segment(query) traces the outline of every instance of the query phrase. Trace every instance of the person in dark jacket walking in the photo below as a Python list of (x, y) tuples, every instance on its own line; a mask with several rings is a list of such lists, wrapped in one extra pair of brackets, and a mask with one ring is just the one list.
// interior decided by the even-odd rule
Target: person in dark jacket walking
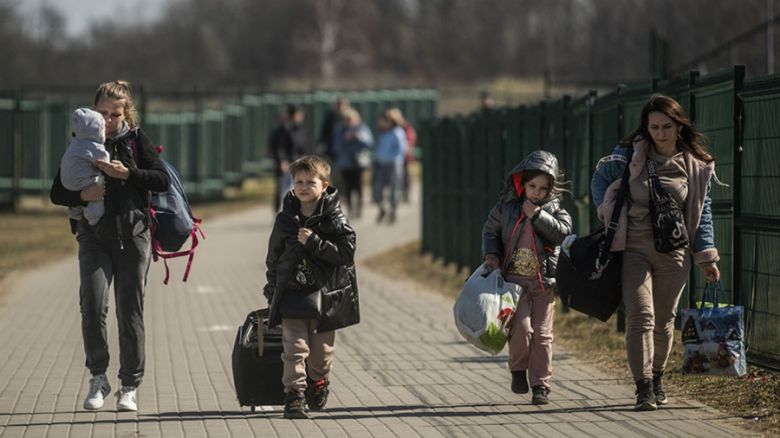
[(277, 185), (274, 200), (274, 213), (278, 212), (281, 205), (281, 201), (292, 188), (292, 182), (289, 171), (290, 163), (306, 154), (308, 149), (308, 140), (303, 125), (305, 114), (302, 107), (295, 105), (288, 105), (280, 115), (277, 126), (271, 133), (269, 137), (269, 144), (270, 152), (276, 163), (275, 172)]
[[(324, 409), (329, 392), (329, 377), (333, 361), (335, 330), (359, 323), (358, 291), (354, 262), (356, 235), (340, 207), (336, 188), (329, 185), (330, 165), (318, 156), (309, 155), (298, 159), (289, 166), (295, 187), (284, 199), (282, 211), (278, 214), (270, 237), (266, 261), (267, 271), (267, 283), (262, 292), (270, 304), (269, 326), (274, 327), (281, 323), (283, 335), (283, 384), (286, 392), (284, 418), (307, 418), (304, 402), (311, 411)], [(304, 319), (288, 317), (288, 309), (296, 306), (296, 298), (312, 293), (319, 294), (321, 303), (318, 317)]]
[(559, 170), (556, 157), (547, 151), (535, 151), (518, 164), (509, 174), (497, 204), (493, 207), (483, 228), (483, 252), (486, 268), (490, 271), (499, 268), (507, 281), (519, 284), (523, 290), (510, 326), (509, 353), (509, 366), (512, 376), (511, 388), (514, 393), (523, 394), (529, 392), (529, 380), (533, 391), (532, 404), (547, 404), (552, 373), (553, 314), (555, 273), (561, 242), (571, 231), (572, 225), (570, 216), (560, 205), (563, 175)]
[(339, 96), (334, 103), (333, 107), (327, 112), (322, 123), (320, 134), (317, 147), (317, 153), (325, 156), (329, 160), (334, 162), (337, 158), (337, 152), (336, 147), (340, 140), (339, 128), (343, 123), (344, 112), (350, 107), (350, 101), (344, 96)]
[[(80, 276), (80, 303), (82, 322), (82, 334), (86, 356), (86, 365), (92, 374), (87, 395), (83, 405), (85, 409), (96, 410), (102, 407), (110, 389), (106, 373), (109, 363), (109, 357), (106, 324), (110, 286), (113, 281), (116, 301), (119, 338), (121, 391), (118, 391), (117, 411), (137, 411), (137, 389), (143, 379), (145, 366), (143, 306), (144, 292), (151, 254), (150, 220), (147, 197), (149, 191), (167, 191), (170, 179), (151, 141), (138, 126), (134, 103), (129, 82), (123, 81), (101, 83), (95, 96), (94, 109), (103, 116), (105, 123), (105, 148), (110, 156), (110, 161), (97, 161), (97, 165), (105, 176), (105, 186), (95, 185), (80, 191), (71, 191), (64, 188), (59, 171), (53, 182), (50, 195), (53, 204), (75, 207), (103, 199), (105, 212), (94, 226), (85, 219), (71, 221), (71, 228), (77, 238)], [(133, 142), (137, 151), (137, 160), (133, 152)]]

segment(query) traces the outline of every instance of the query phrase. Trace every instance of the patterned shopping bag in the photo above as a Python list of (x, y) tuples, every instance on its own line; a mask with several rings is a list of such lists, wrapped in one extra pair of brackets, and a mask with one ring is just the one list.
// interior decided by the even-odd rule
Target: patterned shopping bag
[(718, 375), (725, 376), (741, 376), (746, 374), (745, 335), (743, 318), (744, 310), (743, 306), (719, 305), (718, 300), (719, 290), (723, 289), (719, 282), (706, 284), (701, 302), (695, 302), (692, 292), (688, 309), (684, 309), (682, 315), (682, 340), (684, 348), (682, 370), (683, 374)]

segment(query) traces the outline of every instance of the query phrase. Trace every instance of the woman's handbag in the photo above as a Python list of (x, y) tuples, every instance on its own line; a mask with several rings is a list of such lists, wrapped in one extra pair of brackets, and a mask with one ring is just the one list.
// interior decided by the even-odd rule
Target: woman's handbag
[(282, 317), (288, 319), (319, 319), (322, 308), (322, 291), (318, 284), (315, 274), (304, 258), (297, 264), (290, 277), (288, 284), (283, 293), (280, 304), (279, 311)]
[(372, 158), (371, 157), (371, 152), (368, 148), (364, 148), (355, 154), (355, 162), (358, 168), (365, 169), (369, 167), (371, 163)]
[(656, 172), (656, 164), (654, 160), (648, 160), (647, 165), (649, 189), (650, 193), (650, 212), (652, 225), (654, 245), (657, 251), (663, 253), (668, 253), (680, 248), (688, 246), (689, 240), (683, 211), (679, 204), (662, 186)]
[(621, 210), (628, 192), (629, 166), (626, 164), (619, 191), (614, 206), (608, 227), (601, 226), (590, 234), (576, 239), (566, 251), (561, 251), (556, 272), (557, 289), (563, 303), (574, 309), (603, 321), (607, 321), (616, 310), (621, 301), (622, 293), (622, 254), (610, 251), (620, 216)]
[(701, 301), (696, 305), (693, 292), (689, 296), (689, 308), (682, 311), (682, 342), (684, 347), (682, 373), (687, 374), (741, 376), (746, 374), (746, 355), (744, 339), (743, 307), (730, 305), (718, 306), (718, 290), (723, 288), (719, 282), (706, 284)]

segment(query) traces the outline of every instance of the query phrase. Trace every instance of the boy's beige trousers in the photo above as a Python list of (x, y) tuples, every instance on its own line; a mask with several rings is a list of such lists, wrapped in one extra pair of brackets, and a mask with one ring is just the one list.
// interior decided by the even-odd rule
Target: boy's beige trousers
[(282, 319), (283, 363), (283, 374), (282, 381), (286, 392), (302, 392), (307, 388), (306, 377), (315, 381), (328, 378), (332, 366), (334, 350), (335, 330), (321, 333), (314, 333), (317, 325), (317, 320)]

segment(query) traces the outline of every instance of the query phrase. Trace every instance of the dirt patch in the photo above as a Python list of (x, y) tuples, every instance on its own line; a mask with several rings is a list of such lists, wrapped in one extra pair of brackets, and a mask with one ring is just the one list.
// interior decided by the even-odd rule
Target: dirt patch
[[(687, 376), (680, 373), (682, 355), (680, 345), (679, 331), (676, 331), (675, 343), (664, 378), (664, 386), (670, 398), (679, 397), (694, 399), (714, 408), (745, 419), (744, 428), (770, 436), (780, 435), (780, 374), (752, 366), (748, 366), (748, 375), (743, 378)], [(565, 350), (573, 352), (598, 368), (624, 380), (628, 384), (632, 384), (626, 357), (624, 335), (616, 331), (615, 318), (604, 323), (574, 311), (563, 313), (559, 301), (556, 300), (555, 329), (555, 342)], [(428, 254), (421, 253), (419, 241), (392, 249), (366, 260), (364, 265), (381, 275), (391, 278), (404, 278), (415, 282), (423, 287), (455, 298), (470, 273), (451, 264), (446, 264)]]

